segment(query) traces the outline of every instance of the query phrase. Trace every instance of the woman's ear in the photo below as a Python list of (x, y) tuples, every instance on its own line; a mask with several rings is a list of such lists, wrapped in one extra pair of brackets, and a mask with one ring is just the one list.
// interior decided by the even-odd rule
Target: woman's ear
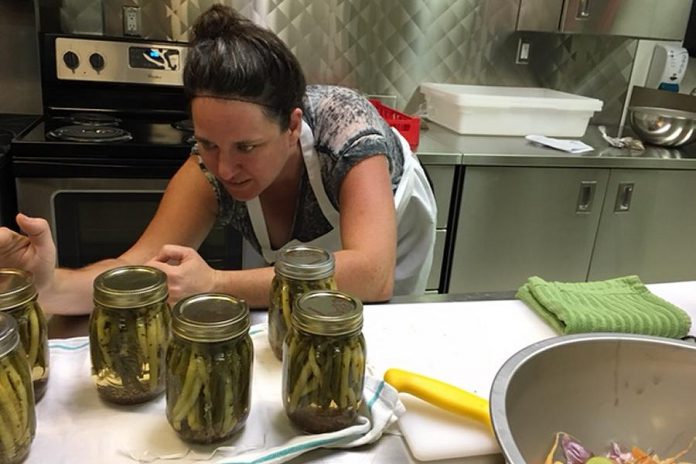
[(295, 108), (290, 115), (289, 127), (288, 127), (290, 138), (290, 144), (295, 145), (299, 139), (302, 128), (302, 110), (299, 108)]

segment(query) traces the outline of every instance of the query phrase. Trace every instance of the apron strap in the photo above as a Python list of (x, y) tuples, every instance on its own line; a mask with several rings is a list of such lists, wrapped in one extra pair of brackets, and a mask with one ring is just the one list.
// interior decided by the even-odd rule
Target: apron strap
[(311, 129), (303, 119), (302, 124), (302, 129), (300, 137), (302, 152), (310, 183), (319, 206), (323, 214), (329, 223), (338, 231), (340, 224), (340, 213), (335, 209), (328, 196), (325, 190), (321, 174), (321, 166), (314, 145), (314, 138)]
[[(332, 205), (324, 188), (319, 160), (314, 147), (314, 139), (312, 131), (308, 124), (303, 119), (300, 137), (301, 149), (310, 184), (322, 213), (333, 228), (330, 234), (338, 236), (340, 241), (340, 214)], [(263, 256), (268, 263), (273, 263), (276, 259), (277, 250), (272, 249), (267, 227), (259, 196), (246, 202), (247, 207), (254, 232), (261, 247)], [(299, 240), (292, 240), (285, 246), (300, 244)]]

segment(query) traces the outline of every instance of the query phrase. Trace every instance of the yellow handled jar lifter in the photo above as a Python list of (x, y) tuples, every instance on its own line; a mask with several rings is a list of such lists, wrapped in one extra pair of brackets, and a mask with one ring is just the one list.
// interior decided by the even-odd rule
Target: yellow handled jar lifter
[(435, 379), (401, 369), (391, 368), (384, 373), (384, 380), (400, 392), (410, 394), (445, 410), (474, 419), (486, 425), (491, 432), (493, 430), (490, 416), (488, 400), (465, 390)]

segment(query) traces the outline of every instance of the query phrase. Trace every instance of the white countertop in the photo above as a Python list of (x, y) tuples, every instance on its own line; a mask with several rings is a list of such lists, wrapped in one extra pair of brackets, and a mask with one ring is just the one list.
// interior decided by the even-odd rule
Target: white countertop
[[(387, 368), (397, 367), (437, 378), (486, 397), (496, 372), (510, 355), (531, 343), (556, 335), (538, 316), (518, 300), (491, 300), (487, 301), (461, 301), (366, 305), (364, 331), (368, 349), (368, 365), (372, 376), (380, 377)], [(425, 452), (459, 453), (461, 449), (446, 449), (446, 444), (464, 442), (466, 437), (476, 437), (471, 431), (471, 421), (440, 410), (406, 395), (401, 395), (408, 412), (401, 418), (406, 427), (406, 420), (423, 417), (428, 420), (410, 422), (412, 427), (438, 431), (433, 435), (424, 435), (426, 445), (437, 440), (444, 440), (441, 449), (421, 449)], [(347, 451), (331, 450), (314, 451), (300, 457), (292, 462), (361, 463), (365, 462), (406, 463), (418, 462), (396, 429), (396, 434), (385, 435), (376, 444)], [(696, 315), (696, 281), (648, 285), (651, 291), (687, 311), (693, 319)], [(436, 461), (478, 463), (503, 462), (499, 453)], [(82, 448), (79, 436), (65, 435), (63, 452), (79, 454)], [(46, 424), (40, 422), (35, 447), (46, 441), (45, 433), (57, 433)], [(26, 463), (40, 463), (38, 450)], [(101, 426), (110, 433), (114, 433), (106, 417)], [(47, 395), (43, 401), (56, 399), (55, 395)], [(107, 456), (110, 450), (104, 450), (103, 458), (108, 462)], [(67, 402), (79, 399), (62, 398)], [(696, 334), (696, 330), (692, 327), (690, 335)], [(90, 387), (85, 395), (94, 393)], [(52, 370), (52, 376), (60, 374)], [(88, 401), (86, 396), (79, 401)]]

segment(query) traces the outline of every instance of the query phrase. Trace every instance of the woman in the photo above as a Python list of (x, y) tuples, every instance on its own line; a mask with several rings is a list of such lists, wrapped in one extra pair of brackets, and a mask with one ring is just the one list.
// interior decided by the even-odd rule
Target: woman
[[(388, 127), (368, 101), (349, 89), (327, 86), (307, 86), (297, 59), (277, 36), (243, 18), (227, 6), (215, 5), (197, 20), (184, 71), (184, 88), (189, 100), (197, 143), (191, 156), (170, 181), (155, 216), (139, 240), (119, 258), (99, 262), (78, 270), (54, 269), (55, 249), (45, 220), (18, 215), (17, 222), (28, 237), (0, 229), (0, 266), (20, 267), (34, 272), (44, 308), (50, 312), (67, 314), (86, 313), (91, 310), (92, 281), (100, 272), (118, 265), (147, 263), (166, 272), (172, 301), (196, 292), (227, 292), (246, 299), (252, 307), (267, 307), (276, 251), (284, 246), (302, 242), (335, 251), (337, 287), (367, 301), (386, 301), (394, 294), (422, 293), (430, 269), (435, 232), (435, 201), (424, 173), (402, 137)], [(212, 270), (195, 251), (217, 220), (233, 224), (267, 263), (263, 267), (238, 271)]]

